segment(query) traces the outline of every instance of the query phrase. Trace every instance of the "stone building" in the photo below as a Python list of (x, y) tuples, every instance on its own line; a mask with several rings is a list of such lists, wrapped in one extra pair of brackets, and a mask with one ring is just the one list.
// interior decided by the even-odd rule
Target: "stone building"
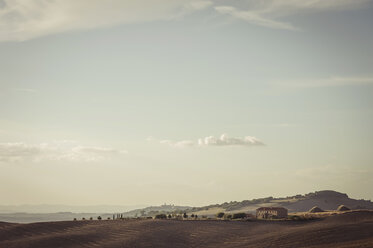
[(261, 207), (256, 210), (256, 217), (259, 219), (263, 219), (280, 218), (287, 218), (288, 211), (286, 208), (280, 207)]

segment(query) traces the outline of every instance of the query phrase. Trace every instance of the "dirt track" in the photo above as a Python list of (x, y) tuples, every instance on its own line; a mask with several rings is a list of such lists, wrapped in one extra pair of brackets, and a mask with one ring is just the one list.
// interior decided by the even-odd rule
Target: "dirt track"
[(25, 247), (36, 248), (43, 247), (47, 248), (68, 247), (108, 247), (112, 248), (121, 247), (168, 247), (172, 248), (183, 247), (279, 247), (355, 247), (373, 247), (373, 212), (352, 212), (315, 221), (298, 222), (288, 221), (256, 221), (252, 222), (236, 221), (187, 221), (165, 220), (141, 220), (119, 221), (73, 221), (24, 224), (0, 223), (0, 248)]

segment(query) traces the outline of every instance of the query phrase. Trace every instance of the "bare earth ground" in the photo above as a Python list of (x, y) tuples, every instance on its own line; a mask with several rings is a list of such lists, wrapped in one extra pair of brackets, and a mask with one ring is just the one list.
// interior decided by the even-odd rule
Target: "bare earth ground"
[(305, 221), (225, 221), (203, 220), (186, 221), (168, 220), (84, 221), (71, 221), (18, 224), (0, 222), (0, 248), (25, 247), (36, 248), (43, 247), (47, 248), (68, 247), (108, 247), (112, 248), (119, 247), (168, 247), (172, 248), (183, 247), (276, 247), (339, 247), (343, 248), (352, 247), (373, 247), (373, 211), (360, 211), (331, 216), (321, 220)]

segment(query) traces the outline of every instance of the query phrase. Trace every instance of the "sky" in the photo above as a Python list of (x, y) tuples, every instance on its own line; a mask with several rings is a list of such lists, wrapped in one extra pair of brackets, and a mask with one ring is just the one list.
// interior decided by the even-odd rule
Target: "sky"
[(25, 204), (114, 205), (157, 205), (165, 203), (196, 206), (270, 196), (281, 197), (328, 189), (343, 192), (354, 198), (373, 199), (373, 0), (231, 0), (146, 0), (0, 0), (0, 205)]

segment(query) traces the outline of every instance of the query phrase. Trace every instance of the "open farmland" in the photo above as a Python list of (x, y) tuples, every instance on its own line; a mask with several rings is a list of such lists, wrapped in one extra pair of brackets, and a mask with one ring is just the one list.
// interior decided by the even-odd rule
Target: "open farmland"
[(0, 223), (0, 247), (15, 248), (69, 247), (73, 248), (84, 247), (168, 247), (172, 248), (179, 247), (344, 247), (373, 247), (373, 211), (355, 211), (310, 221), (228, 221), (206, 220), (135, 220), (76, 221), (48, 222), (26, 224)]

